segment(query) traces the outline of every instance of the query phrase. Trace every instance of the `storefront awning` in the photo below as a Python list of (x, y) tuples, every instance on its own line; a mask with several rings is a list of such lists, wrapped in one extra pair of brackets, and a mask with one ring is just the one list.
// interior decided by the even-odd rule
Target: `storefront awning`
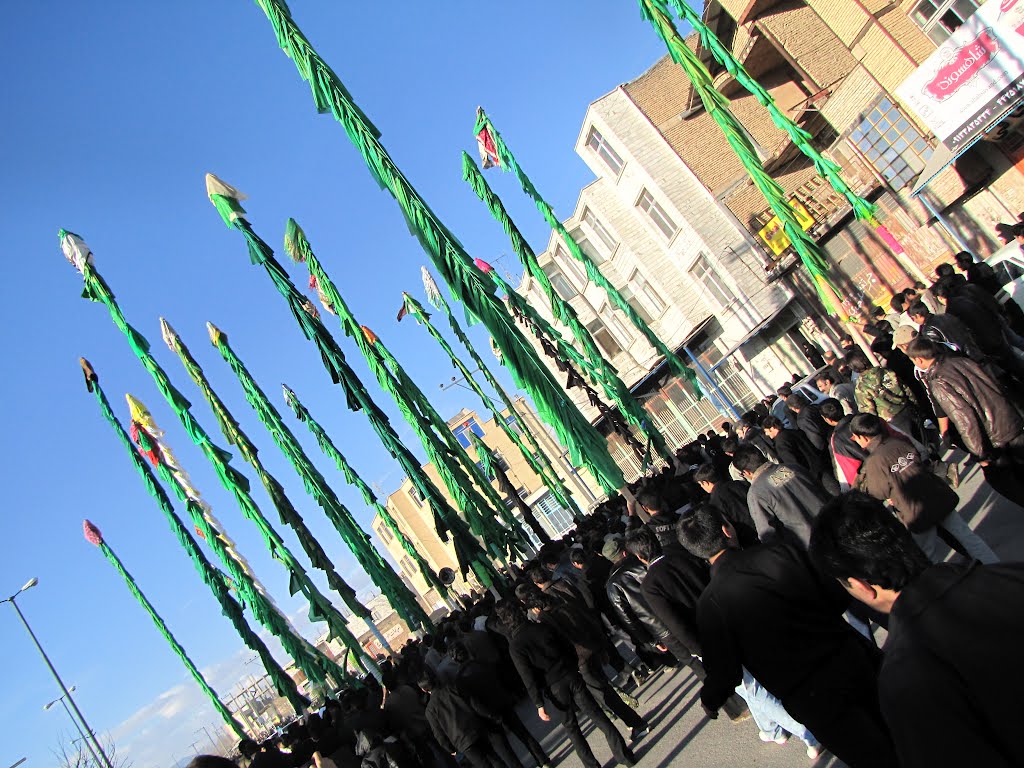
[(743, 336), (741, 340), (728, 350), (715, 365), (711, 366), (710, 371), (714, 371), (721, 365), (731, 358), (734, 354), (775, 320), (790, 304), (792, 300), (790, 300), (777, 309), (769, 316), (757, 324)]
[(968, 141), (964, 142), (954, 150), (941, 143), (936, 147), (920, 175), (911, 192), (912, 197), (919, 195), (938, 175), (953, 163), (976, 143), (994, 130), (1008, 117), (1015, 111), (1021, 107), (1021, 101), (1016, 101), (1007, 106), (1001, 114)]

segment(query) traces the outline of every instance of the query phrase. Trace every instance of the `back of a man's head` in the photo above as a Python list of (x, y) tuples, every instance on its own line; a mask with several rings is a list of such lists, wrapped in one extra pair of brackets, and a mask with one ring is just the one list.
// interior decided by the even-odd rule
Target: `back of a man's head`
[(714, 465), (709, 462), (700, 466), (693, 474), (693, 481), (699, 484), (703, 482), (713, 483), (717, 483), (719, 479), (718, 474)]
[(515, 630), (524, 625), (527, 620), (520, 605), (513, 600), (509, 599), (501, 599), (495, 605), (494, 611), (497, 621), (509, 630)]
[(239, 768), (234, 762), (227, 758), (217, 755), (203, 754), (205, 755), (198, 755), (189, 762), (187, 768)]
[(628, 552), (644, 562), (650, 563), (662, 554), (662, 548), (654, 532), (645, 527), (630, 531), (626, 536), (625, 547)]
[(850, 425), (852, 434), (859, 437), (870, 438), (880, 437), (887, 434), (886, 424), (881, 418), (874, 414), (868, 413), (858, 413), (851, 421)]
[(774, 416), (766, 416), (761, 422), (762, 429), (767, 430), (780, 430), (784, 428), (782, 420)]
[(909, 343), (906, 350), (906, 355), (912, 359), (934, 360), (938, 358), (941, 353), (939, 345), (927, 337), (918, 336)]
[(636, 494), (637, 503), (641, 506), (657, 514), (660, 514), (668, 511), (668, 506), (665, 500), (660, 483), (653, 479), (646, 481)]
[(701, 505), (680, 520), (677, 526), (677, 536), (681, 545), (694, 556), (704, 560), (708, 560), (729, 546), (728, 539), (723, 530), (725, 522), (720, 513), (715, 509), (707, 505)]
[(881, 502), (861, 492), (850, 491), (832, 500), (824, 506), (813, 524), (809, 550), (815, 565), (826, 575), (845, 581), (851, 578), (899, 592), (931, 565), (906, 528)]
[(808, 402), (807, 398), (802, 394), (798, 392), (795, 392), (786, 398), (786, 406), (793, 411), (799, 413)]
[(828, 398), (819, 403), (819, 411), (823, 419), (828, 423), (835, 424), (839, 422), (844, 417), (844, 411), (841, 402), (834, 398)]
[(767, 458), (755, 447), (751, 445), (745, 445), (739, 447), (733, 457), (733, 465), (741, 472), (746, 472), (753, 473), (759, 468), (767, 462)]
[(873, 367), (867, 357), (859, 352), (854, 352), (847, 356), (846, 361), (851, 371), (858, 373), (862, 373)]

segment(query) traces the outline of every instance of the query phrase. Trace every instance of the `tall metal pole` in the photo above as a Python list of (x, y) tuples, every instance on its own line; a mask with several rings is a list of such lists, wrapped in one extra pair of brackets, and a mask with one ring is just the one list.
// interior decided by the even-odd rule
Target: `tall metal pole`
[(99, 765), (100, 759), (77, 719), (74, 716), (63, 696), (59, 700), (68, 716), (76, 728), (81, 740), (92, 754), (94, 759)]
[(84, 729), (86, 739), (95, 749), (98, 758), (105, 768), (113, 768), (112, 764), (106, 755), (95, 734), (90, 728), (68, 689), (65, 685), (40, 643), (17, 604), (15, 599), (20, 592), (0, 602), (9, 602), (14, 608), (18, 616), (34, 643), (39, 653), (45, 662)]

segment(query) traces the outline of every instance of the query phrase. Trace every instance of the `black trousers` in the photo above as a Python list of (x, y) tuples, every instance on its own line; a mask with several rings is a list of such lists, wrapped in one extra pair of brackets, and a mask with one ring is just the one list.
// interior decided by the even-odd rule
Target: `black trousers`
[(1000, 450), (996, 459), (983, 468), (983, 473), (986, 480), (996, 492), (1019, 506), (1024, 508), (1024, 437), (1019, 437)]
[(522, 768), (522, 765), (514, 753), (503, 731), (494, 728), (486, 737), (479, 740), (463, 751), (463, 756), (476, 768)]
[(606, 715), (590, 693), (582, 678), (577, 674), (572, 674), (562, 679), (549, 684), (549, 694), (553, 704), (563, 715), (563, 723), (574, 749), (586, 768), (601, 768), (583, 734), (579, 722), (579, 714), (583, 715), (590, 719), (594, 726), (603, 733), (610, 749), (618, 762), (629, 765), (635, 764), (635, 757), (622, 736)]
[(601, 667), (601, 659), (598, 654), (593, 654), (579, 664), (580, 675), (593, 696), (600, 701), (618, 718), (631, 729), (645, 726), (646, 722), (637, 712), (624, 702), (605, 675)]
[(526, 747), (537, 764), (541, 766), (551, 760), (540, 743), (528, 729), (514, 709), (510, 708), (502, 714), (502, 726), (513, 735)]

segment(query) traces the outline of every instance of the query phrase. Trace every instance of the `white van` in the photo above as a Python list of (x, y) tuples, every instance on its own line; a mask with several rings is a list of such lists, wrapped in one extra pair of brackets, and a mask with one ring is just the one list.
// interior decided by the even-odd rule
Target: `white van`
[(1024, 253), (1017, 242), (1013, 241), (997, 251), (985, 260), (995, 271), (1004, 290), (1007, 295), (998, 297), (1001, 301), (1013, 300), (1024, 310)]

